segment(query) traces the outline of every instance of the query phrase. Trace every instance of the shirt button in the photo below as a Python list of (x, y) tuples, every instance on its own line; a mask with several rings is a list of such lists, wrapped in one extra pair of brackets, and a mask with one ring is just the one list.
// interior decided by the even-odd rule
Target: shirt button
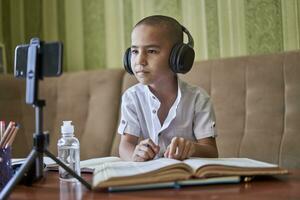
[(155, 114), (156, 112), (156, 110), (152, 110), (152, 113)]
[(125, 120), (122, 120), (121, 123), (124, 124), (125, 124)]
[(156, 99), (156, 97), (154, 96), (151, 97), (154, 99)]

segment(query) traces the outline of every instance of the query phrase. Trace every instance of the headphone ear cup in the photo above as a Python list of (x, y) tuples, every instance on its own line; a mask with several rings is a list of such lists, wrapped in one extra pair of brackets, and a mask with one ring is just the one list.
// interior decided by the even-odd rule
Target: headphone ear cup
[(180, 73), (177, 70), (177, 61), (179, 49), (180, 49), (182, 44), (175, 44), (171, 51), (170, 57), (169, 60), (169, 64), (171, 68), (171, 70), (175, 73)]
[(123, 58), (123, 62), (124, 68), (128, 73), (132, 75), (134, 74), (131, 68), (131, 48), (127, 48), (127, 50), (126, 50)]
[(172, 49), (170, 56), (170, 66), (172, 71), (176, 73), (187, 73), (192, 67), (194, 61), (195, 53), (193, 48), (192, 48), (187, 44), (176, 44)]

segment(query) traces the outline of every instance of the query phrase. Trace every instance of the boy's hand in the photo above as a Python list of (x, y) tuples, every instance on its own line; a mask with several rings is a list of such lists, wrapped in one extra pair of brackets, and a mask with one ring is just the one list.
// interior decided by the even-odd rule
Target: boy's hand
[(192, 155), (195, 151), (195, 144), (192, 142), (183, 138), (179, 137), (174, 137), (171, 142), (164, 154), (164, 157), (169, 158), (177, 159), (179, 160), (183, 160), (192, 156)]
[(159, 146), (154, 143), (150, 138), (143, 140), (137, 145), (136, 146), (132, 156), (132, 160), (134, 161), (138, 161), (138, 162), (150, 160), (154, 158), (157, 153), (158, 155), (159, 151)]

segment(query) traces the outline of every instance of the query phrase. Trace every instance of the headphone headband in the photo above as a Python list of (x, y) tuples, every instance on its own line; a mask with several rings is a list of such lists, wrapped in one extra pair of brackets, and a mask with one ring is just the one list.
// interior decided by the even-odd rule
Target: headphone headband
[(188, 43), (187, 43), (192, 49), (194, 46), (194, 41), (189, 31), (182, 25), (181, 24), (182, 30), (185, 34), (186, 32), (186, 34), (188, 37)]

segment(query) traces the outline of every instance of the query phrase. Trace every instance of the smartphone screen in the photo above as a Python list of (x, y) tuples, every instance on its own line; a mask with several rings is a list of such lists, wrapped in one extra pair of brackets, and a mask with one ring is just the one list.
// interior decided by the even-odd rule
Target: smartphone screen
[[(43, 77), (50, 77), (57, 76), (61, 75), (62, 71), (62, 58), (63, 48), (62, 43), (58, 42), (55, 42), (51, 43), (43, 43), (40, 47), (40, 52), (38, 56), (39, 61), (40, 65), (38, 69), (38, 70)], [(29, 45), (18, 45), (15, 50), (14, 72), (15, 77), (26, 77), (27, 69), (27, 61), (28, 51)]]

